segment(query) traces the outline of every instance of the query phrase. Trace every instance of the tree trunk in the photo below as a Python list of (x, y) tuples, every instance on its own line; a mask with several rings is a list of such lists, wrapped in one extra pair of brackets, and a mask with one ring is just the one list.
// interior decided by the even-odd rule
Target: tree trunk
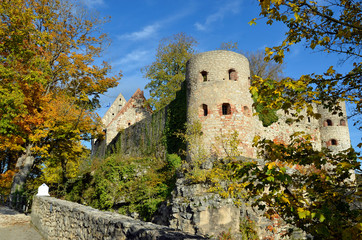
[(24, 184), (25, 186), (26, 179), (30, 172), (31, 168), (33, 165), (35, 158), (32, 156), (31, 151), (32, 146), (31, 144), (26, 147), (25, 151), (18, 159), (16, 164), (16, 168), (19, 171), (15, 174), (11, 188), (11, 194), (13, 194), (24, 189)]

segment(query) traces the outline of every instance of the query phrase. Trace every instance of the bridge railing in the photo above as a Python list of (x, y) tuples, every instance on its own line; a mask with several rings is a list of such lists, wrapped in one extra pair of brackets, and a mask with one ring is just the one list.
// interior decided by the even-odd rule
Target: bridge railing
[(29, 213), (31, 209), (32, 199), (32, 198), (22, 194), (15, 193), (15, 194), (4, 195), (0, 195), (0, 205), (5, 206), (6, 206), (15, 210), (22, 213)]

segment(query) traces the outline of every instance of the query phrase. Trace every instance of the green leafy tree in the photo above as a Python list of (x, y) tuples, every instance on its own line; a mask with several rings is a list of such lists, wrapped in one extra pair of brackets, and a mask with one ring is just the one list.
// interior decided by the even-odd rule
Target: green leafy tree
[(327, 149), (320, 151), (313, 149), (311, 137), (297, 132), (291, 138), (291, 143), (287, 146), (281, 145), (270, 140), (262, 140), (256, 139), (255, 146), (259, 148), (259, 156), (265, 160), (262, 165), (257, 160), (243, 161), (231, 161), (227, 168), (231, 174), (230, 178), (233, 183), (228, 189), (228, 194), (232, 196), (239, 196), (241, 192), (245, 193), (246, 199), (254, 201), (253, 206), (265, 211), (265, 215), (269, 218), (280, 218), (286, 222), (303, 230), (317, 239), (354, 239), (362, 234), (361, 217), (361, 210), (358, 206), (359, 197), (357, 195), (353, 172), (360, 167), (355, 152), (351, 148), (335, 155)]
[(22, 190), (29, 173), (36, 166), (41, 166), (49, 159), (57, 160), (65, 172), (67, 171), (66, 157), (73, 154), (77, 155), (79, 150), (76, 146), (83, 140), (89, 139), (91, 135), (96, 135), (100, 129), (99, 119), (94, 111), (99, 104), (99, 96), (109, 88), (116, 86), (120, 76), (108, 77), (110, 66), (106, 63), (95, 65), (95, 59), (100, 56), (102, 50), (107, 41), (106, 35), (101, 33), (99, 27), (104, 21), (88, 13), (74, 2), (51, 0), (15, 0), (0, 2), (0, 100), (0, 161), (4, 162), (1, 174), (10, 171), (16, 171), (13, 181), (11, 192)]
[(156, 60), (150, 65), (142, 69), (145, 78), (150, 79), (150, 82), (144, 87), (150, 90), (151, 97), (149, 100), (150, 105), (157, 110), (163, 108), (175, 98), (177, 91), (181, 89), (181, 83), (185, 80), (186, 68), (186, 63), (195, 53), (195, 47), (197, 43), (195, 39), (183, 33), (178, 33), (168, 38), (162, 39), (158, 47), (156, 55)]

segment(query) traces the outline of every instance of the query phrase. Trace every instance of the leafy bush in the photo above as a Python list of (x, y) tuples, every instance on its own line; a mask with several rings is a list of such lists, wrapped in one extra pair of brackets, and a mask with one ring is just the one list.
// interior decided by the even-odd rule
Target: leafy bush
[(77, 179), (69, 184), (66, 199), (88, 205), (103, 210), (110, 210), (117, 211), (122, 214), (133, 215), (135, 213), (143, 220), (149, 221), (157, 209), (158, 205), (169, 197), (175, 183), (175, 174), (176, 170), (181, 164), (181, 158), (175, 154), (167, 155), (166, 160), (148, 157), (142, 158), (132, 158), (119, 155), (112, 155), (108, 157), (101, 162), (98, 160), (84, 173)]
[(181, 157), (176, 154), (167, 154), (166, 158), (168, 165), (171, 171), (173, 169), (177, 169), (181, 166), (182, 162)]

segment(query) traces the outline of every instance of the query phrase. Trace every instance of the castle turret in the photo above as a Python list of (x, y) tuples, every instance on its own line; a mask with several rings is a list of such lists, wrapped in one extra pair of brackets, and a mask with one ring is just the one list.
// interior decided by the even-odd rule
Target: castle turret
[(203, 147), (210, 153), (214, 153), (220, 155), (226, 155), (225, 150), (225, 144), (220, 141), (221, 134), (226, 135), (230, 134), (236, 130), (240, 141), (238, 148), (244, 156), (251, 157), (255, 155), (252, 146), (252, 140), (254, 136), (252, 105), (253, 102), (249, 91), (250, 83), (250, 76), (249, 63), (246, 57), (238, 53), (222, 50), (199, 53), (188, 61), (187, 68), (186, 78), (188, 89), (188, 124), (192, 124), (197, 120), (201, 122), (202, 128), (202, 139)]
[(319, 120), (320, 129), (321, 143), (322, 147), (326, 147), (335, 152), (341, 151), (351, 147), (348, 125), (347, 120), (346, 107), (344, 102), (340, 102), (339, 105), (341, 109), (340, 111), (334, 114), (327, 109), (322, 106), (318, 106), (318, 111), (321, 115), (321, 118)]

